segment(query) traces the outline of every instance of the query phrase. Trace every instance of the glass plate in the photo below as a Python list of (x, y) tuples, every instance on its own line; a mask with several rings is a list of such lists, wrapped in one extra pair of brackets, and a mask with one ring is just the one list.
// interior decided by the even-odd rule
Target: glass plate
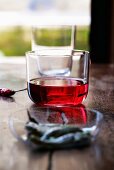
[(101, 124), (103, 116), (99, 111), (91, 109), (85, 108), (85, 106), (84, 105), (80, 105), (76, 107), (39, 107), (36, 105), (32, 105), (32, 106), (26, 109), (22, 109), (18, 111), (11, 114), (9, 120), (9, 126), (12, 133), (15, 138), (20, 141), (33, 147), (38, 147), (29, 142), (27, 136), (27, 130), (25, 129), (25, 125), (29, 122), (31, 121), (39, 124), (39, 125), (47, 127), (48, 126), (62, 126), (66, 125), (71, 126), (75, 126), (81, 129), (85, 132), (89, 132), (91, 135), (91, 139), (92, 141), (96, 139), (96, 137), (98, 134), (101, 127)]

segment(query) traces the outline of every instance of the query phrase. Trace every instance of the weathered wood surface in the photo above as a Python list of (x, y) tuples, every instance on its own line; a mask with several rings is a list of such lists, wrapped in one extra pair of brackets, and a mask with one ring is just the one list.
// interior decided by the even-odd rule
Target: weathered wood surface
[[(26, 91), (17, 93), (12, 98), (8, 98), (0, 97), (0, 170), (37, 170), (75, 170), (73, 169), (82, 170), (114, 170), (114, 65), (92, 65), (90, 70), (90, 80), (89, 93), (87, 98), (84, 104), (87, 107), (97, 109), (103, 113), (104, 117), (102, 128), (98, 137), (96, 141), (89, 147), (82, 150), (73, 149), (69, 150), (53, 151), (54, 152), (33, 153), (25, 146), (21, 143), (16, 140), (11, 133), (8, 123), (9, 119), (9, 116), (19, 110), (27, 107), (33, 105), (29, 98)], [(26, 87), (26, 73), (25, 65), (1, 64), (0, 67), (0, 87), (7, 87), (16, 90)], [(17, 112), (17, 117), (19, 116)]]

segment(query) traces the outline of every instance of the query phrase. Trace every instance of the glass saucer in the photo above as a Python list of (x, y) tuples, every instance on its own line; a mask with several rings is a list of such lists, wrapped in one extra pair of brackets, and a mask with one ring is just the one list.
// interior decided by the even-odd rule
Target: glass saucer
[(95, 140), (100, 130), (102, 122), (103, 116), (99, 111), (91, 109), (85, 108), (84, 104), (76, 107), (67, 107), (63, 106), (57, 107), (39, 107), (35, 105), (33, 105), (27, 109), (22, 109), (18, 111), (11, 114), (9, 118), (9, 127), (11, 131), (11, 132), (16, 139), (28, 145), (30, 145), (33, 147), (38, 147), (29, 142), (27, 135), (27, 131), (25, 127), (28, 122), (34, 122), (38, 124), (47, 128), (49, 126), (57, 126), (55, 127), (63, 126), (61, 127), (70, 126), (79, 128), (85, 132), (87, 132), (91, 134), (91, 141)]

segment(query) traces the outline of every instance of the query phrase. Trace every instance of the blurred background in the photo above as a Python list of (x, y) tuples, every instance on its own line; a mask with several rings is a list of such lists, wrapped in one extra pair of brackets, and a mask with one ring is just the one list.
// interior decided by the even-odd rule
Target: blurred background
[[(24, 56), (26, 51), (30, 50), (31, 48), (31, 27), (29, 26), (25, 23), (21, 25), (20, 23), (17, 23), (17, 19), (13, 16), (12, 19), (13, 20), (12, 23), (9, 23), (9, 17), (6, 16), (15, 15), (19, 17), (18, 13), (24, 12), (24, 15), (29, 12), (36, 12), (40, 13), (46, 11), (51, 15), (56, 11), (63, 12), (66, 14), (71, 13), (76, 14), (77, 18), (81, 16), (83, 20), (84, 20), (83, 16), (90, 17), (90, 0), (85, 0), (81, 1), (77, 0), (30, 0), (24, 0), (19, 2), (18, 0), (3, 0), (5, 1), (0, 1), (0, 10), (2, 14), (1, 18), (0, 37), (0, 55), (9, 57), (12, 56), (16, 57), (17, 56)], [(89, 21), (87, 21), (84, 25), (82, 20), (82, 24), (77, 26), (76, 31), (77, 29), (76, 38), (76, 44), (77, 44), (76, 48), (78, 49), (82, 49), (89, 50), (88, 38), (89, 32)], [(25, 20), (25, 22), (30, 22), (30, 20)], [(36, 18), (36, 23), (37, 21), (37, 16)]]
[[(5, 0), (0, 2), (0, 58), (9, 57), (21, 57), (25, 55), (25, 52), (31, 50), (31, 26), (34, 19), (34, 23), (41, 22), (37, 18), (42, 15), (44, 16), (48, 15), (49, 16), (57, 16), (58, 14), (66, 17), (66, 19), (68, 15), (68, 24), (72, 23), (76, 25), (76, 35), (75, 39), (76, 43), (76, 49), (89, 50), (91, 53), (92, 61), (100, 63), (109, 63), (107, 62), (113, 63), (114, 61), (113, 39), (114, 31), (114, 20), (113, 22), (114, 16), (114, 0), (84, 0), (82, 1), (76, 0), (25, 0), (21, 1), (15, 0)], [(52, 23), (58, 21), (54, 18)], [(69, 16), (72, 18), (72, 22), (70, 21)], [(34, 16), (32, 17), (29, 16)]]

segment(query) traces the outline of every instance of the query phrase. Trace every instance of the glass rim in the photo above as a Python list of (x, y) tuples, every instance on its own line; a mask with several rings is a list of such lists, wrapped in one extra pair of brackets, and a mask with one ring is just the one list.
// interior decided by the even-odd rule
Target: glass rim
[(41, 52), (46, 51), (44, 52), (49, 51), (62, 51), (63, 49), (55, 49), (57, 48), (52, 49), (44, 48), (45, 49), (33, 50), (25, 52), (25, 54), (26, 56), (31, 55), (35, 55), (35, 54), (39, 56), (50, 56), (54, 55), (59, 56), (75, 56), (79, 55), (77, 56), (82, 55), (88, 54), (89, 56), (89, 51), (85, 50), (71, 49), (64, 49), (66, 50), (71, 50), (71, 54), (52, 54), (54, 53), (46, 54), (39, 54), (39, 50), (40, 52), (43, 51)]

